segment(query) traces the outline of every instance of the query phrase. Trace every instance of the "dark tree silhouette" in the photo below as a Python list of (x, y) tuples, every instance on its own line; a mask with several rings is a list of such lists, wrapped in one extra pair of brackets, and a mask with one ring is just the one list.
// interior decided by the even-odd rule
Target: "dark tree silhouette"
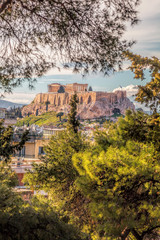
[(69, 104), (71, 108), (69, 113), (68, 116), (68, 128), (75, 133), (79, 132), (78, 131), (78, 130), (80, 123), (78, 119), (77, 118), (77, 107), (78, 101), (77, 94), (74, 94), (74, 96), (73, 94)]
[(90, 86), (88, 90), (89, 91), (93, 91), (92, 87)]
[(55, 116), (59, 117), (59, 121), (61, 122), (61, 117), (65, 114), (62, 112), (60, 112)]
[(58, 91), (58, 93), (64, 93), (65, 91), (64, 87), (62, 86), (61, 85)]

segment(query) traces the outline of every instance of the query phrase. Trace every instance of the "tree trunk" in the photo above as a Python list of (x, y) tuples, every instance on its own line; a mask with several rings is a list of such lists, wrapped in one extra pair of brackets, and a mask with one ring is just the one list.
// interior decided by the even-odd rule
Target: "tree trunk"
[(143, 240), (143, 237), (139, 235), (139, 233), (134, 229), (132, 229), (131, 232), (137, 240)]
[(121, 240), (126, 240), (126, 239), (128, 236), (130, 232), (130, 229), (126, 228), (126, 230), (125, 228), (121, 235)]

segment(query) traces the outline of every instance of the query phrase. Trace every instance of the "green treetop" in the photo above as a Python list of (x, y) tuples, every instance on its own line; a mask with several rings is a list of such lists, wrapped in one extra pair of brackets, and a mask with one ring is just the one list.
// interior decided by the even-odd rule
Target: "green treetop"
[(58, 216), (55, 212), (53, 208), (48, 206), (47, 202), (44, 204), (36, 198), (28, 204), (24, 202), (18, 193), (16, 193), (14, 188), (18, 183), (16, 175), (12, 170), (8, 163), (10, 156), (14, 151), (18, 150), (22, 147), (25, 142), (26, 135), (27, 133), (24, 134), (23, 138), (20, 143), (13, 145), (11, 141), (13, 136), (13, 129), (9, 127), (5, 129), (1, 122), (0, 129), (0, 151), (1, 160), (5, 160), (0, 162), (0, 240), (15, 240), (19, 239), (30, 240), (50, 240), (54, 239), (61, 240), (81, 240), (81, 237), (78, 231), (72, 226), (67, 224), (60, 220)]
[(160, 226), (159, 221), (160, 217), (159, 213), (160, 201), (159, 195), (160, 187), (159, 168), (160, 170), (159, 157), (159, 149), (158, 136), (155, 130), (159, 131), (160, 127), (154, 122), (150, 123), (150, 116), (146, 117), (141, 115), (143, 113), (134, 113), (128, 112), (126, 117), (120, 119), (117, 123), (108, 125), (108, 128), (106, 132), (99, 131), (96, 135), (96, 143), (89, 149), (84, 152), (79, 152), (73, 156), (73, 164), (79, 175), (76, 180), (76, 184), (80, 190), (90, 201), (89, 205), (90, 213), (93, 218), (97, 222), (97, 226), (96, 230), (100, 236), (109, 239), (128, 239), (128, 237), (139, 240), (147, 239), (152, 236), (157, 237)]

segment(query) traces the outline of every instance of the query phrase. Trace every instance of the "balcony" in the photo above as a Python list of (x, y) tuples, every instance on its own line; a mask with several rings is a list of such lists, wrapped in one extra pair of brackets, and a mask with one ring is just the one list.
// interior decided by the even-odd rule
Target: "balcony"
[[(28, 138), (27, 142), (35, 142), (36, 140), (40, 140), (44, 137), (41, 135), (30, 135), (30, 134), (27, 136)], [(21, 140), (22, 134), (14, 134), (13, 139), (14, 142), (20, 142)]]
[(24, 154), (26, 155), (20, 154), (22, 155), (18, 154), (14, 154), (14, 156), (13, 157), (20, 160), (23, 159), (35, 159), (35, 155), (30, 155)]
[(29, 158), (21, 157), (12, 157), (12, 161), (11, 161), (10, 165), (12, 169), (13, 170), (17, 173), (24, 173), (27, 171), (25, 170), (30, 170), (32, 169), (32, 165), (33, 163), (37, 163), (38, 164), (42, 162), (40, 160), (35, 158), (36, 157), (32, 158), (30, 156), (32, 155), (29, 155)]

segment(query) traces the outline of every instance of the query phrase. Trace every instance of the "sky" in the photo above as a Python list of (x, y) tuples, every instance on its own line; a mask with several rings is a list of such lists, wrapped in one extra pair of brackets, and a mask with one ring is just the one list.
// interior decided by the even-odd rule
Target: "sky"
[[(60, 72), (57, 70), (52, 69), (44, 76), (38, 79), (35, 85), (35, 89), (31, 91), (26, 83), (22, 85), (24, 86), (14, 89), (13, 94), (8, 95), (3, 99), (17, 103), (29, 104), (34, 98), (37, 93), (47, 92), (47, 85), (51, 83), (57, 82), (63, 84), (71, 83), (75, 82), (82, 83), (87, 83), (96, 91), (113, 91), (116, 89), (121, 89), (126, 90), (129, 97), (136, 93), (137, 90), (136, 85), (145, 85), (146, 82), (142, 82), (139, 80), (135, 80), (132, 73), (126, 69), (125, 71), (117, 73), (109, 77), (105, 77), (101, 74), (94, 75), (90, 75), (84, 78), (79, 74), (73, 74), (71, 70), (63, 70)], [(133, 27), (128, 27), (124, 37), (130, 40), (136, 40), (136, 43), (131, 50), (135, 53), (142, 54), (140, 55), (150, 57), (155, 56), (160, 58), (160, 0), (141, 0), (141, 4), (138, 8), (140, 21), (139, 24)], [(136, 106), (139, 107), (139, 105)]]

